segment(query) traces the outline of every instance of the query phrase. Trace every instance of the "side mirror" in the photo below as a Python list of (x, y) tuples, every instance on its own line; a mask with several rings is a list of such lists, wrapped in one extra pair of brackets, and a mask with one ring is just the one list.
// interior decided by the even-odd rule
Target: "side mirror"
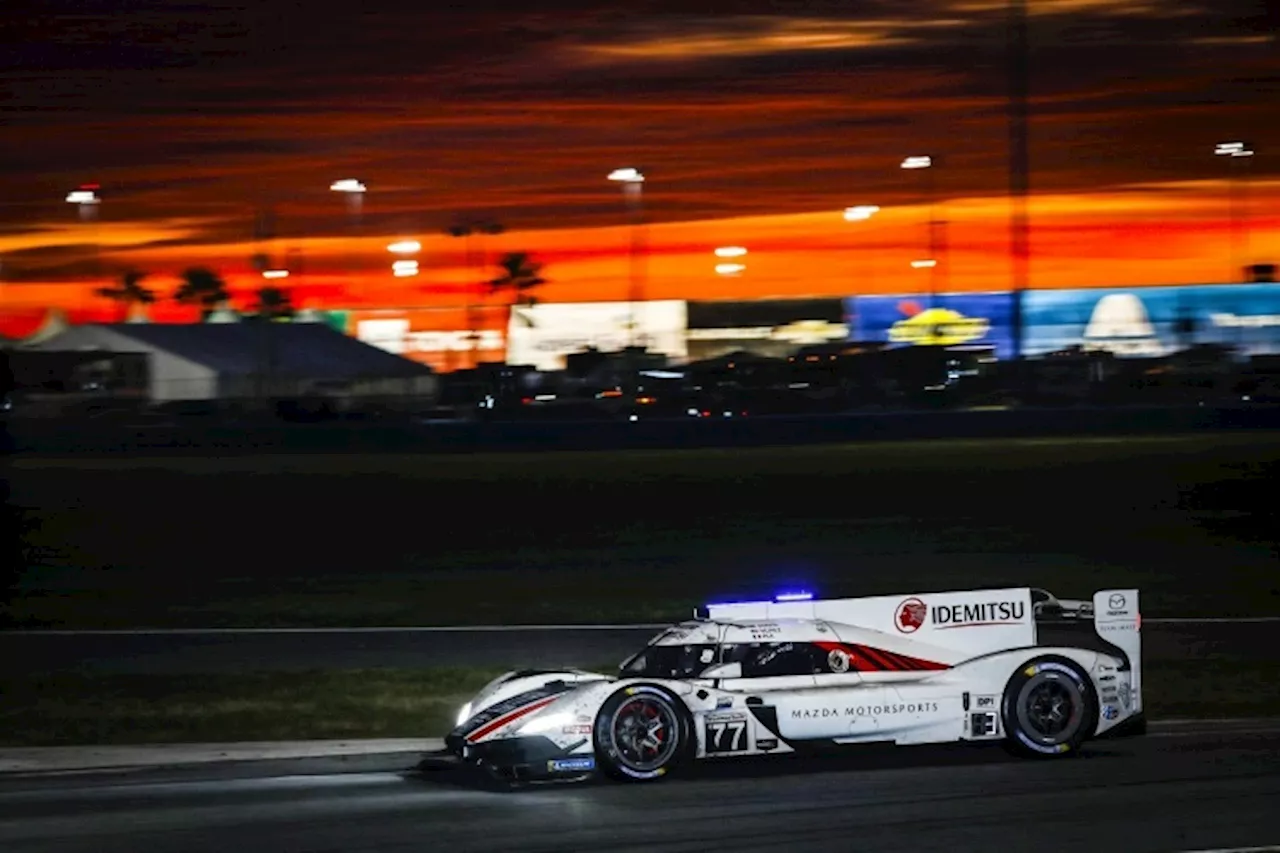
[(701, 677), (712, 679), (734, 679), (742, 677), (742, 664), (738, 662), (714, 665), (709, 667), (701, 673)]

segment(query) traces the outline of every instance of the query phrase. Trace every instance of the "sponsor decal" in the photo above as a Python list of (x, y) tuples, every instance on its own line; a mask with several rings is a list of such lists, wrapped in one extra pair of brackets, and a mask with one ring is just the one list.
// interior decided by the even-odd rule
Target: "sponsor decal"
[(727, 708), (732, 707), (733, 701), (731, 697), (721, 697), (717, 699), (716, 706), (717, 709)]
[(1121, 610), (1125, 608), (1126, 603), (1126, 599), (1124, 595), (1117, 593), (1110, 595), (1108, 601), (1108, 605), (1111, 610)]
[(735, 721), (745, 721), (747, 717), (746, 713), (740, 712), (718, 712), (708, 714), (706, 718), (708, 723)]
[(1020, 601), (983, 602), (970, 604), (936, 605), (929, 607), (921, 599), (913, 597), (905, 600), (899, 604), (895, 612), (894, 625), (902, 633), (914, 633), (927, 623), (939, 629), (1019, 624), (1025, 620), (1026, 604)]
[(914, 703), (897, 703), (811, 709), (796, 709), (791, 711), (791, 719), (823, 719), (843, 717), (874, 717), (938, 712), (939, 702), (916, 702)]
[(758, 749), (762, 751), (767, 751), (775, 749), (778, 747), (778, 740), (773, 738), (769, 738), (765, 739), (759, 739), (756, 744)]
[(589, 724), (576, 724), (562, 727), (562, 734), (591, 734), (592, 730), (592, 726)]
[(771, 623), (764, 623), (751, 626), (750, 631), (752, 639), (757, 640), (763, 640), (775, 637), (781, 633), (781, 628), (777, 624)]
[(1119, 715), (1119, 709), (1112, 705), (1104, 705), (1102, 712), (1103, 718), (1108, 721), (1116, 719)]
[(828, 665), (832, 672), (837, 673), (844, 673), (848, 671), (850, 667), (850, 655), (842, 649), (834, 649), (829, 654), (827, 659)]
[(912, 633), (922, 627), (926, 620), (928, 612), (927, 606), (919, 598), (909, 598), (899, 604), (895, 614), (894, 624), (902, 633)]
[(583, 772), (590, 771), (595, 769), (595, 764), (594, 757), (590, 756), (561, 759), (552, 759), (547, 762), (547, 768), (549, 772)]
[(953, 628), (1016, 623), (1024, 620), (1026, 607), (1024, 602), (1010, 601), (935, 606), (929, 610), (932, 624), (941, 628)]
[(996, 705), (997, 697), (995, 696), (979, 696), (976, 700), (976, 707), (981, 708), (988, 707), (993, 707)]

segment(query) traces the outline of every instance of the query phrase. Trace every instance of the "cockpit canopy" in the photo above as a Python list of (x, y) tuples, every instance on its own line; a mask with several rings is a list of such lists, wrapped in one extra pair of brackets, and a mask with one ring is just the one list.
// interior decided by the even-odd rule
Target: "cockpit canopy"
[(653, 643), (623, 663), (620, 672), (623, 677), (685, 679), (702, 677), (708, 669), (726, 664), (741, 664), (743, 678), (832, 673), (828, 652), (813, 641), (837, 639), (824, 624), (808, 619), (767, 622), (737, 623), (686, 623), (672, 628), (655, 638)]

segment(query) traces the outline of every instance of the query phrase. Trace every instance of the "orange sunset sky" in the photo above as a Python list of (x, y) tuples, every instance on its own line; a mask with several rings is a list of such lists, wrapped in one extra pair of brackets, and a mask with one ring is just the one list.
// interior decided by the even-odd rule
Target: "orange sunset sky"
[[(622, 5), (602, 0), (554, 0), (538, 8), (487, 0), (449, 11), (389, 0), (302, 19), (285, 0), (262, 0), (248, 9), (155, 0), (113, 4), (50, 0), (18, 27), (7, 64), (0, 64), (0, 119), (0, 313), (63, 307), (75, 317), (106, 319), (117, 311), (92, 292), (128, 268), (141, 269), (161, 299), (153, 319), (190, 319), (193, 312), (166, 304), (183, 268), (202, 264), (220, 272), (245, 305), (262, 282), (249, 258), (261, 251), (292, 272), (284, 282), (298, 304), (314, 307), (457, 306), (483, 278), (464, 264), (464, 241), (443, 235), (454, 222), (483, 218), (503, 223), (504, 233), (474, 243), (491, 260), (504, 251), (526, 250), (545, 264), (545, 302), (626, 299), (629, 235), (622, 195), (604, 176), (630, 164), (644, 169), (646, 298), (737, 299), (945, 290), (1001, 290), (1010, 287), (1005, 1), (918, 0), (909, 16), (894, 2), (711, 0), (695, 14), (669, 0)], [(1280, 53), (1275, 0), (1030, 0), (1032, 288), (1226, 282), (1247, 262), (1280, 262)], [(419, 277), (394, 279), (385, 245), (403, 237), (423, 242)], [(948, 238), (937, 272), (910, 269), (925, 254), (931, 196)], [(64, 195), (86, 181), (101, 184), (97, 221), (81, 221)], [(368, 185), (358, 222), (328, 185), (349, 176)], [(717, 277), (713, 248), (746, 246), (743, 275)], [(1256, 152), (1246, 163), (1213, 156), (1214, 144), (1240, 138)], [(870, 222), (845, 222), (842, 208), (869, 203), (883, 208)], [(897, 168), (903, 157), (924, 154), (937, 160), (929, 175)], [(1235, 175), (1241, 240), (1233, 242), (1227, 177)], [(266, 210), (275, 226), (255, 239), (255, 222)]]

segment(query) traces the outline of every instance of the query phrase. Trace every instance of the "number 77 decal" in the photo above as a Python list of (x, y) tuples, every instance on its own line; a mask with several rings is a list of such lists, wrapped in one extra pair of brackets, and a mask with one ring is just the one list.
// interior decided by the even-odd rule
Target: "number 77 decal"
[(746, 721), (733, 721), (729, 722), (713, 722), (707, 724), (706, 752), (711, 753), (716, 753), (742, 751), (745, 747), (745, 741)]

